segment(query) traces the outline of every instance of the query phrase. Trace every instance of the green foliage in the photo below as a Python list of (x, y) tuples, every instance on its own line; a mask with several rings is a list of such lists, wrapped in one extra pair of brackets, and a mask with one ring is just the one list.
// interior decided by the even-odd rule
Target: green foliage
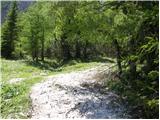
[(138, 61), (139, 57), (140, 56), (133, 55), (132, 55), (122, 58), (126, 61), (125, 62), (133, 61), (134, 62)]
[(159, 103), (159, 100), (153, 99), (154, 100), (149, 100), (147, 103), (150, 108), (153, 109), (157, 107)]
[(21, 94), (20, 87), (21, 86), (15, 86), (7, 85), (8, 84), (0, 86), (2, 87), (2, 91), (1, 96), (2, 94), (2, 99), (11, 99), (11, 98), (16, 96), (20, 94)]
[(158, 80), (159, 74), (159, 72), (157, 71), (150, 71), (148, 74), (148, 78), (153, 81), (156, 80)]
[(155, 53), (153, 52), (157, 52), (154, 54), (158, 54), (158, 44), (159, 44), (158, 40), (153, 38), (154, 37), (146, 37), (147, 41), (148, 41), (147, 44), (142, 45), (140, 48), (140, 57), (143, 58), (149, 55)]
[[(23, 88), (23, 87), (19, 85), (15, 85), (7, 84), (3, 83), (1, 86), (1, 109), (2, 117), (5, 118), (10, 118), (8, 117), (12, 118), (15, 114), (13, 113), (20, 112), (18, 113), (22, 112), (21, 109), (22, 111), (21, 107), (23, 101), (24, 103), (24, 99), (20, 100), (21, 97), (19, 96), (23, 96), (24, 93), (25, 95), (26, 89), (27, 88)], [(21, 102), (18, 102), (19, 101)], [(7, 113), (9, 114), (6, 114)]]
[[(101, 57), (107, 57), (111, 56), (117, 59), (117, 63), (119, 70), (119, 76), (122, 81), (110, 82), (109, 86), (119, 93), (124, 93), (121, 95), (127, 97), (131, 104), (135, 105), (137, 104), (136, 108), (144, 110), (144, 118), (157, 118), (157, 103), (159, 88), (158, 80), (159, 70), (158, 65), (159, 67), (159, 47), (158, 49), (159, 41), (158, 39), (159, 35), (159, 30), (157, 26), (159, 25), (159, 9), (157, 1), (145, 1), (141, 2), (137, 1), (62, 1), (47, 1), (49, 2), (42, 1), (40, 2), (36, 2), (29, 7), (26, 11), (17, 16), (17, 12), (16, 1), (14, 4), (8, 16), (7, 21), (3, 24), (2, 31), (2, 56), (7, 57), (27, 58), (32, 57), (33, 61), (21, 62), (22, 68), (16, 64), (8, 67), (6, 64), (2, 67), (3, 79), (8, 80), (14, 76), (15, 77), (31, 76), (33, 71), (37, 71), (36, 75), (38, 75), (46, 70), (48, 74), (52, 71), (57, 72), (78, 69), (89, 66), (88, 63), (82, 64), (78, 62), (83, 61), (112, 61), (108, 59), (98, 59)], [(142, 105), (138, 104), (142, 103)]]
[(6, 58), (10, 58), (10, 59), (15, 57), (14, 53), (15, 49), (15, 45), (18, 39), (18, 34), (17, 19), (17, 14), (18, 16), (17, 12), (18, 8), (17, 7), (17, 2), (15, 2), (17, 1), (13, 2), (12, 6), (8, 14), (8, 20), (6, 21), (5, 22), (2, 28), (2, 37), (1, 35), (2, 40), (2, 44), (1, 48), (2, 52), (2, 56)]

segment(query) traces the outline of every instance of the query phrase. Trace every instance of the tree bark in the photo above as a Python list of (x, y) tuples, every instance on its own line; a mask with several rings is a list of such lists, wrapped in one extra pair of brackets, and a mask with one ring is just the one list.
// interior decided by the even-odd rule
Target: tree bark
[(22, 44), (20, 44), (20, 50), (19, 54), (20, 58), (23, 58), (22, 49)]
[(37, 51), (36, 49), (35, 54), (36, 62), (38, 62), (38, 58)]
[(70, 59), (71, 58), (71, 54), (70, 51), (69, 46), (66, 40), (65, 41), (66, 37), (65, 34), (64, 34), (61, 39), (60, 43), (61, 43), (62, 52), (64, 61), (66, 61)]
[(89, 40), (86, 40), (85, 45), (83, 49), (83, 57), (84, 59), (88, 59), (87, 53), (88, 41)]
[(76, 56), (74, 57), (78, 58), (82, 58), (81, 57), (80, 44), (78, 40), (76, 42)]
[(36, 45), (35, 50), (34, 52), (36, 53), (34, 53), (36, 61), (37, 63), (38, 61), (38, 47)]
[(44, 61), (44, 40), (45, 42), (44, 38), (45, 40), (44, 35), (44, 27), (42, 31), (43, 32), (42, 35), (41, 46), (42, 44), (41, 55), (41, 60)]
[[(132, 60), (132, 57), (129, 61), (129, 65), (130, 77), (131, 80), (135, 80), (136, 78), (136, 65), (135, 60)], [(135, 49), (135, 44), (133, 39), (132, 38), (129, 42), (129, 49), (130, 47), (129, 51), (130, 49), (130, 54), (133, 55), (134, 55)]]
[(148, 55), (146, 61), (146, 68), (145, 72), (147, 73), (153, 69), (154, 69), (154, 58), (153, 60), (154, 56), (150, 55)]
[(117, 40), (116, 39), (113, 41), (115, 46), (116, 52), (117, 62), (119, 73), (120, 76), (122, 73), (121, 59), (121, 56), (120, 47)]

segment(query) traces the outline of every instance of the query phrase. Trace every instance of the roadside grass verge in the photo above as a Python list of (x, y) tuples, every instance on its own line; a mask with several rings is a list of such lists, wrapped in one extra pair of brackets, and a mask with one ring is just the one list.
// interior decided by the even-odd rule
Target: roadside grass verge
[[(55, 64), (56, 63), (41, 63), (43, 62), (35, 63), (30, 61), (20, 60), (14, 61), (16, 60), (9, 60), (1, 59), (2, 64), (1, 71), (2, 75), (1, 86), (1, 106), (0, 104), (1, 110), (1, 117), (4, 118), (29, 118), (28, 114), (27, 114), (29, 110), (31, 102), (30, 103), (29, 94), (30, 90), (33, 85), (45, 79), (46, 76), (54, 75), (64, 73), (68, 73), (68, 72), (84, 70), (90, 68), (100, 65), (101, 63), (96, 62), (92, 62), (86, 63), (77, 62), (73, 60), (61, 66), (57, 67), (51, 66)], [(9, 84), (9, 81), (14, 78), (24, 78), (24, 80), (16, 83), (14, 84)]]

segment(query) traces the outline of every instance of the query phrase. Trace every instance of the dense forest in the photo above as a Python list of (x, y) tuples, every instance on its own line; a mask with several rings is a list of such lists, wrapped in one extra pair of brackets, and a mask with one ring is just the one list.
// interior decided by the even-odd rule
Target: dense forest
[[(109, 58), (115, 59), (115, 64), (117, 68), (114, 73), (119, 81), (111, 80), (106, 84), (111, 87), (109, 88), (114, 91), (127, 101), (133, 111), (139, 114), (134, 118), (158, 118), (159, 112), (159, 37), (159, 1), (87, 1), (50, 1), (46, 2), (40, 1), (42, 2), (35, 2), (28, 7), (26, 11), (19, 11), (18, 6), (18, 2), (12, 2), (11, 6), (6, 19), (1, 27), (1, 58), (8, 60), (29, 60), (35, 63), (43, 63), (54, 60), (60, 63), (53, 66), (53, 68), (65, 64), (72, 60), (84, 62), (99, 61), (107, 62)], [(3, 71), (3, 64), (2, 69)]]

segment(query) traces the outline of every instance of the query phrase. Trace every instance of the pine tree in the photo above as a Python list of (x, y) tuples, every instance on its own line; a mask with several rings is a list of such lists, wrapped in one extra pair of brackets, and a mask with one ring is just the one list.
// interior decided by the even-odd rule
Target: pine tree
[(1, 49), (2, 53), (2, 57), (4, 57), (8, 59), (14, 58), (15, 42), (18, 38), (18, 34), (17, 19), (17, 12), (18, 10), (17, 3), (18, 2), (14, 1), (8, 15), (8, 17), (2, 29), (2, 47)]

